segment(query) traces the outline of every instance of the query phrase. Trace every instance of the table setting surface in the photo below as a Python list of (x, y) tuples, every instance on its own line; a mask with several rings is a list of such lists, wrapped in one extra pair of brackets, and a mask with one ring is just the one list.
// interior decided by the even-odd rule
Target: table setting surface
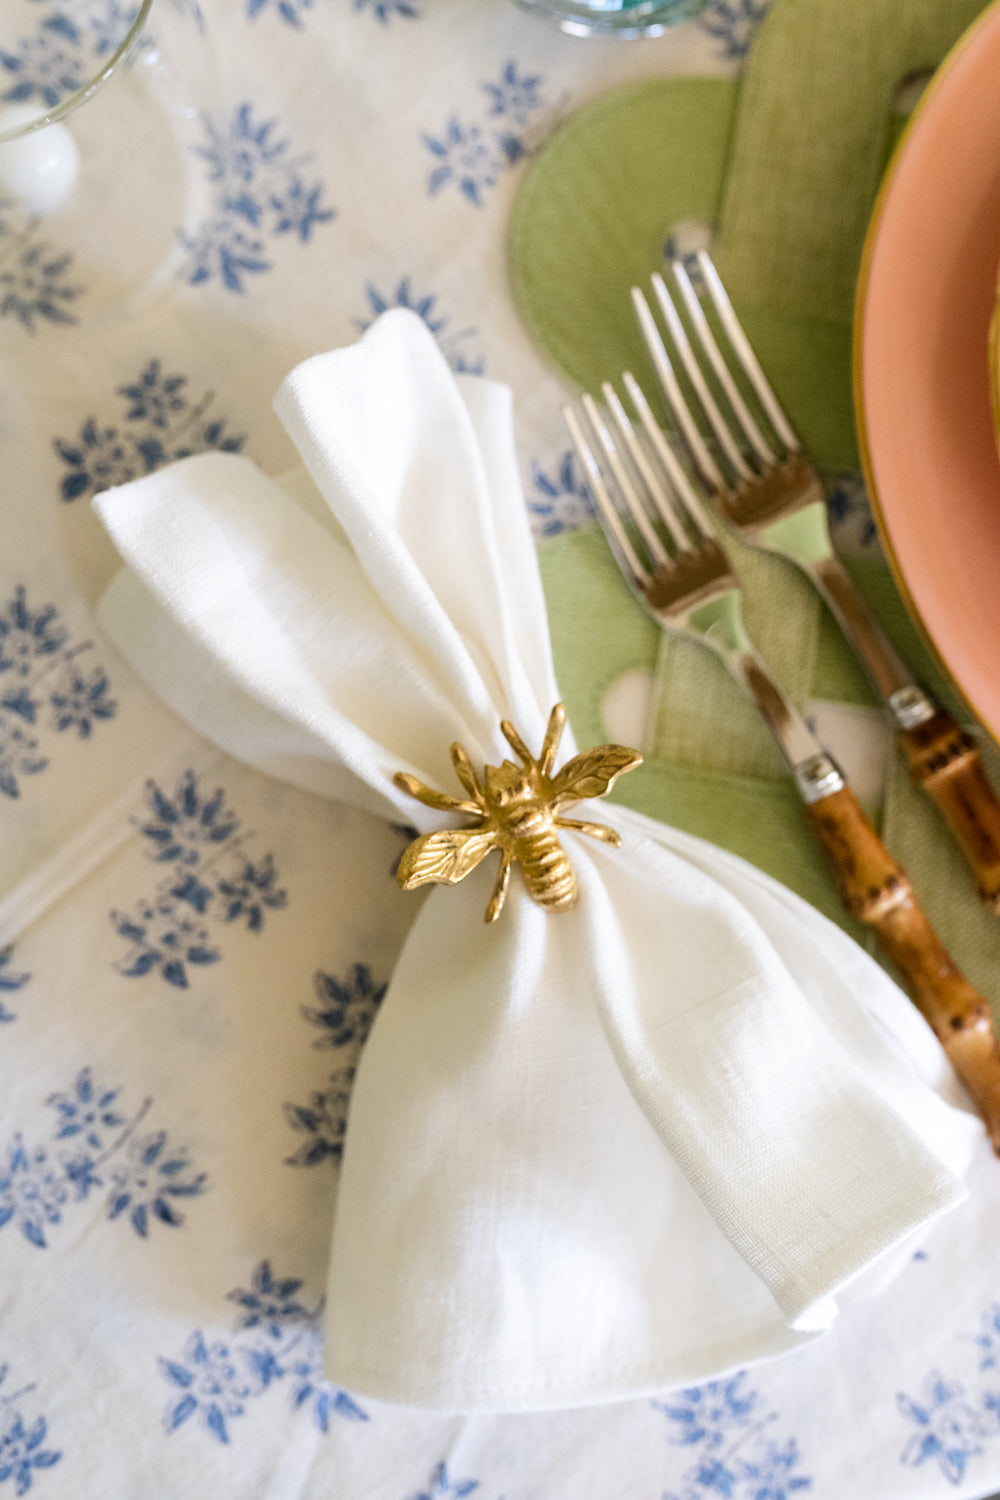
[[(0, 1494), (281, 1500), (792, 1500), (984, 1500), (1000, 1491), (1000, 1172), (931, 1036), (878, 969), (869, 932), (844, 911), (767, 731), (710, 653), (663, 635), (635, 604), (606, 545), (560, 411), (567, 400), (645, 361), (627, 289), (708, 242), (826, 487), (833, 537), (852, 579), (935, 696), (974, 737), (996, 786), (1000, 756), (899, 598), (864, 490), (850, 391), (854, 281), (879, 182), (910, 107), (896, 83), (939, 62), (985, 7), (971, 0), (709, 0), (699, 14), (643, 41), (572, 36), (508, 0), (153, 0), (149, 39), (78, 115), (82, 173), (66, 213), (32, 216), (0, 199), (0, 427), (5, 545), (0, 550)], [(494, 1067), (503, 1008), (482, 957), (486, 875), (425, 899), (398, 889), (405, 849), (443, 829), (391, 775), (452, 793), (481, 784), (431, 731), (459, 718), (478, 773), (506, 717), (535, 753), (557, 696), (571, 725), (558, 763), (593, 746), (637, 746), (644, 765), (579, 814), (619, 831), (621, 852), (566, 835), (582, 894), (572, 919), (508, 898), (487, 950), (554, 1001), (554, 1018), (511, 1011), (516, 1080)], [(791, 568), (732, 539), (753, 639), (849, 778), (955, 959), (995, 1010), (1000, 1004), (1000, 931), (935, 810), (912, 784), (866, 678), (818, 598)], [(712, 978), (752, 953), (788, 1020), (786, 1055), (817, 1071), (811, 1137), (786, 1128), (796, 1084), (770, 1053), (747, 1064), (745, 1135), (723, 1161), (710, 1157), (712, 1021), (749, 983)], [(818, 1220), (844, 1157), (887, 1221), (879, 1246), (812, 1283), (791, 1241), (769, 1260), (792, 1212), (764, 1199), (807, 1154), (821, 1166), (803, 1194)], [(81, 67), (101, 28), (49, 0), (5, 0), (22, 22), (0, 35), (0, 99), (30, 102)], [(622, 1351), (621, 1367), (558, 1400), (508, 1375), (539, 1354), (556, 1389), (560, 1339), (567, 1369), (594, 1347)], [(477, 1191), (508, 1207), (482, 1264), (510, 1274), (504, 1324), (479, 1309)], [(868, 986), (872, 1013), (823, 1018), (838, 1047), (827, 1068), (794, 997)], [(650, 1018), (642, 974), (666, 949), (700, 1019)], [(533, 1251), (550, 1321), (517, 1304), (523, 1241), (544, 1234)], [(592, 1293), (593, 1329), (558, 1283), (554, 1246)], [(660, 1113), (643, 1068), (661, 1046), (673, 1097)], [(624, 1373), (660, 1329), (679, 1357)], [(579, 1017), (586, 967), (600, 973), (600, 1020)], [(325, 719), (324, 681), (343, 691), (342, 719)], [(669, 1165), (664, 1206), (639, 1201)], [(674, 903), (660, 933), (648, 890)], [(788, 951), (768, 970), (759, 931)], [(404, 450), (424, 509), (409, 505)]]

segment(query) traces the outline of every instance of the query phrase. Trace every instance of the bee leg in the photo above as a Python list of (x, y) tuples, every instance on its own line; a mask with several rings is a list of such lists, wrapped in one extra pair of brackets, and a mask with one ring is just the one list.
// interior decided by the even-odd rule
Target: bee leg
[(486, 909), (484, 920), (488, 923), (495, 921), (501, 913), (509, 884), (512, 856), (507, 850), (502, 850), (500, 864), (492, 895)]
[(481, 814), (482, 808), (476, 803), (461, 800), (444, 793), (438, 792), (428, 787), (417, 778), (407, 773), (397, 772), (393, 779), (396, 786), (421, 803), (435, 809), (461, 812), (477, 815)]
[(530, 769), (534, 763), (534, 759), (524, 742), (510, 721), (502, 720), (500, 726), (502, 732), (526, 769)]
[(566, 706), (560, 702), (555, 705), (549, 719), (539, 761), (539, 769), (542, 776), (547, 776), (551, 771), (566, 722)]
[(621, 845), (621, 837), (617, 832), (606, 825), (573, 819), (557, 817), (553, 821), (556, 827), (571, 829), (617, 847)]
[(485, 792), (479, 781), (476, 771), (464, 747), (458, 742), (453, 742), (450, 750), (452, 762), (458, 780), (478, 805), (476, 811), (487, 811)]

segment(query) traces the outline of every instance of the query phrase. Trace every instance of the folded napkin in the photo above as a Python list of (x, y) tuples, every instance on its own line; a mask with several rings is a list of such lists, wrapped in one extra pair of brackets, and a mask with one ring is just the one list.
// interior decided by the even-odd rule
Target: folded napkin
[[(454, 1410), (547, 1408), (618, 1399), (709, 1376), (795, 1347), (830, 1323), (838, 1290), (857, 1297), (885, 1278), (890, 1252), (965, 1196), (961, 1179), (982, 1136), (934, 1039), (903, 995), (851, 940), (785, 889), (733, 856), (608, 803), (599, 815), (622, 835), (620, 850), (563, 834), (582, 889), (575, 910), (551, 916), (530, 900), (516, 872), (500, 920), (483, 924), (493, 859), (458, 886), (405, 895), (417, 913), (357, 1072), (337, 1202), (326, 1309), (328, 1378), (366, 1396)], [(125, 562), (101, 604), (103, 623), (142, 675), (179, 712), (233, 755), (293, 783), (430, 831), (457, 821), (410, 800), (391, 779), (401, 769), (434, 787), (458, 793), (448, 747), (458, 739), (478, 768), (505, 758), (500, 719), (510, 719), (536, 755), (557, 692), (544, 605), (514, 453), (509, 391), (485, 380), (453, 376), (418, 317), (399, 310), (380, 318), (357, 346), (308, 360), (286, 379), (275, 404), (311, 478), (283, 488), (238, 455), (201, 455), (99, 496), (94, 505)]]

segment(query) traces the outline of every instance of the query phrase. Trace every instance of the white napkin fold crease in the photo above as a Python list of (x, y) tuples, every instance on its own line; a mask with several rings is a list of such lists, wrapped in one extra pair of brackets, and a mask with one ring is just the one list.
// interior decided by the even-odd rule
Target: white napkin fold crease
[[(962, 1178), (983, 1135), (929, 1031), (896, 986), (847, 936), (786, 890), (729, 853), (606, 803), (598, 815), (623, 835), (618, 851), (564, 834), (582, 889), (576, 910), (551, 917), (529, 900), (516, 874), (500, 921), (483, 924), (492, 860), (456, 888), (433, 889), (423, 901), (362, 1058), (353, 1095), (330, 1258), (325, 1366), (331, 1380), (365, 1396), (452, 1410), (524, 1410), (620, 1399), (704, 1378), (793, 1349), (829, 1325), (840, 1289), (875, 1289), (912, 1236), (965, 1197)], [(124, 654), (170, 705), (231, 754), (288, 782), (430, 830), (454, 821), (411, 801), (391, 781), (398, 769), (457, 794), (448, 746), (459, 739), (478, 766), (505, 757), (499, 722), (508, 717), (536, 752), (557, 692), (540, 581), (514, 453), (509, 391), (479, 378), (454, 377), (417, 316), (390, 311), (355, 346), (306, 361), (284, 383), (275, 405), (319, 492), (307, 506), (237, 455), (200, 455), (99, 496), (94, 504), (125, 563), (101, 603), (102, 620)]]

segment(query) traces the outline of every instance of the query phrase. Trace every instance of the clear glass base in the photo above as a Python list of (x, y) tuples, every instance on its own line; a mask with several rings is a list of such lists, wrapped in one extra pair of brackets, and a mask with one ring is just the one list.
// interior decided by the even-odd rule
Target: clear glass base
[[(45, 125), (1, 147), (0, 151), (44, 146), (54, 133), (69, 134), (78, 166), (73, 178), (48, 203), (0, 179), (0, 322), (33, 333), (49, 322), (78, 323), (107, 314), (122, 320), (139, 307), (168, 293), (185, 270), (185, 238), (207, 214), (208, 185), (196, 151), (205, 134), (200, 107), (212, 97), (216, 60), (197, 0), (155, 0), (151, 25), (104, 86), (91, 92), (58, 123)], [(88, 59), (89, 34), (81, 29), (73, 41), (61, 38), (73, 59)], [(37, 63), (33, 76), (36, 95), (44, 78)], [(126, 0), (127, 14), (138, 10), (134, 0)], [(4, 100), (1, 108), (7, 112), (19, 103)], [(23, 44), (25, 58), (35, 58)]]
[(520, 6), (553, 22), (569, 34), (583, 36), (617, 37), (623, 40), (656, 36), (672, 26), (694, 18), (706, 8), (708, 0), (620, 0), (616, 3), (603, 3), (599, 0), (589, 4), (584, 0), (515, 0)]

